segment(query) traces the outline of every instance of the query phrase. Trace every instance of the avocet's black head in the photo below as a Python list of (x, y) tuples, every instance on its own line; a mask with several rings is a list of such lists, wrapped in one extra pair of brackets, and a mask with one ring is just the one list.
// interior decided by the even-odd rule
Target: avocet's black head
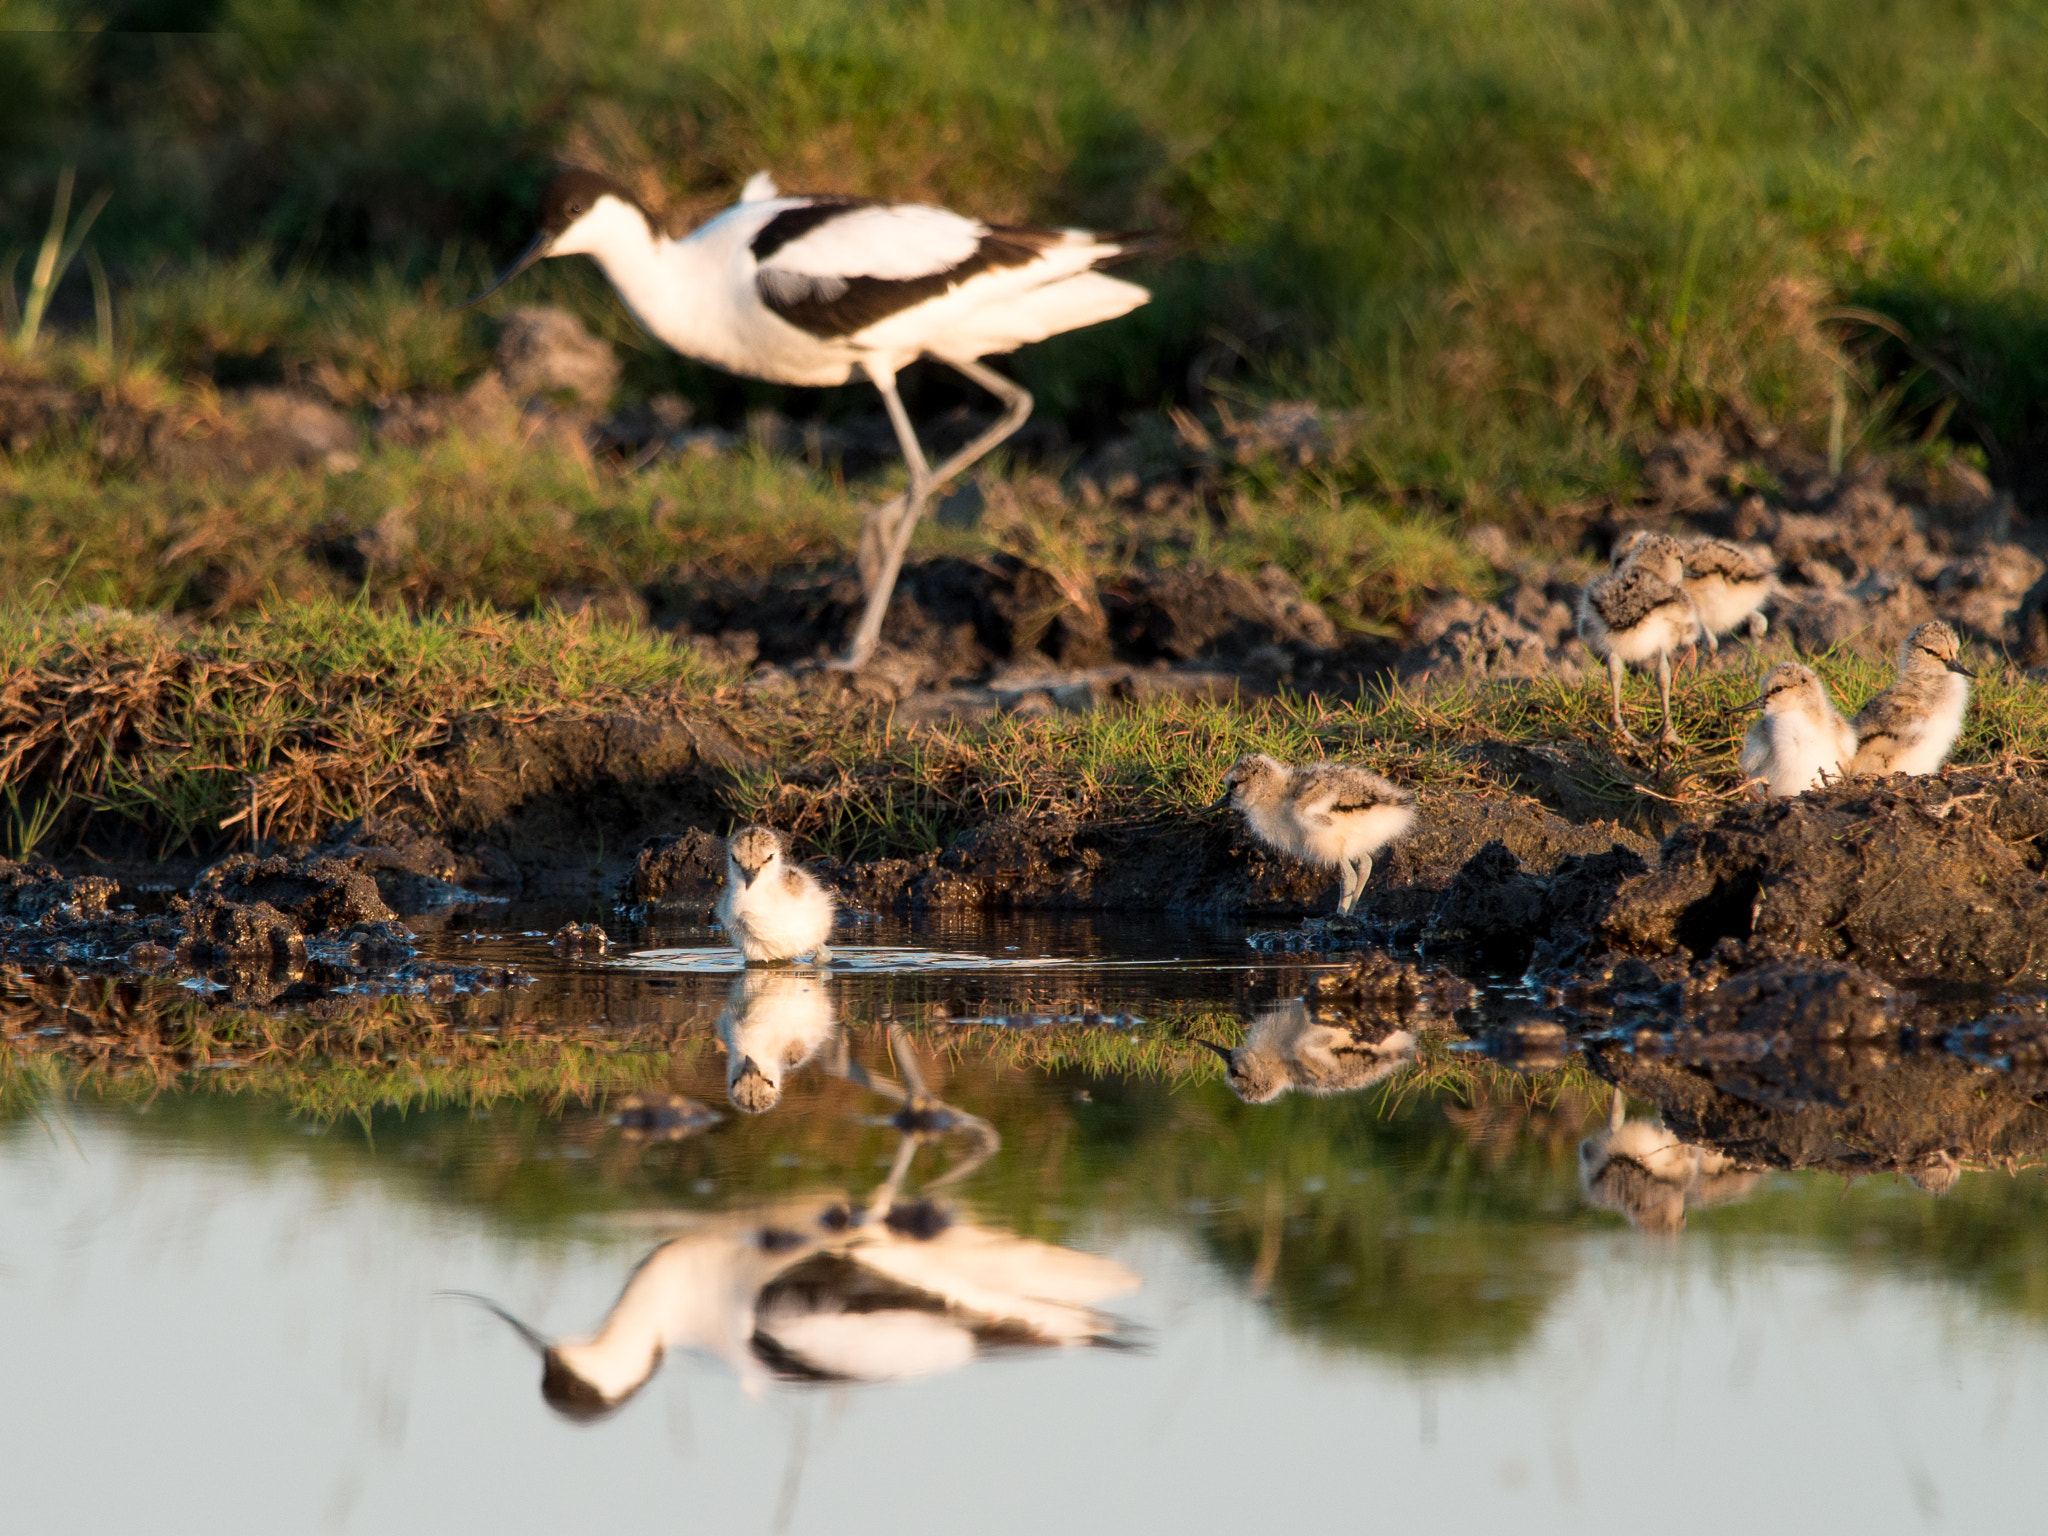
[(633, 194), (617, 181), (598, 172), (581, 168), (573, 168), (556, 175), (542, 196), (540, 219), (541, 229), (549, 238), (559, 237), (595, 208), (602, 197), (611, 196), (645, 214), (645, 210)]
[(621, 221), (628, 225), (638, 222), (651, 232), (655, 225), (642, 204), (623, 185), (599, 172), (574, 167), (559, 174), (549, 183), (540, 203), (540, 233), (500, 277), (461, 308), (478, 306), (534, 264), (548, 256), (595, 253), (602, 248), (608, 234), (617, 239)]
[[(545, 1351), (541, 1395), (548, 1406), (564, 1418), (581, 1423), (592, 1423), (611, 1416), (645, 1384), (645, 1377), (616, 1398), (607, 1397), (601, 1388), (577, 1371), (557, 1347)], [(658, 1352), (654, 1361), (658, 1365), (660, 1358)]]

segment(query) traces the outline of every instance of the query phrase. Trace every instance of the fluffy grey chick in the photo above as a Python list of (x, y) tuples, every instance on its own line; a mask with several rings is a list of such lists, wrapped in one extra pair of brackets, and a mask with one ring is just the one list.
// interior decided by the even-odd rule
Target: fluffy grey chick
[[(1760, 608), (1778, 589), (1775, 563), (1768, 551), (1728, 541), (1703, 537), (1678, 540), (1682, 553), (1682, 585), (1694, 603), (1709, 651), (1717, 649), (1719, 636), (1742, 630), (1753, 640), (1760, 640), (1768, 630), (1768, 621)], [(1616, 542), (1612, 562), (1618, 569), (1651, 534), (1639, 530)]]
[(1961, 733), (1969, 696), (1969, 681), (1976, 675), (1962, 663), (1960, 638), (1946, 622), (1932, 621), (1918, 626), (1901, 645), (1896, 682), (1871, 699), (1853, 719), (1858, 746), (1849, 771), (1858, 776), (1878, 776), (1895, 773), (1921, 775), (1938, 772)]
[(831, 959), (826, 943), (835, 917), (833, 898), (811, 874), (788, 858), (780, 833), (768, 828), (751, 825), (734, 834), (728, 843), (728, 881), (716, 907), (716, 915), (747, 962), (786, 962), (808, 954), (820, 965)]
[(1748, 731), (1739, 757), (1746, 778), (1763, 781), (1768, 798), (1784, 798), (1844, 777), (1858, 747), (1854, 731), (1833, 703), (1815, 672), (1801, 664), (1787, 661), (1773, 668), (1763, 681), (1761, 694), (1751, 707), (1760, 707), (1765, 713)]
[(1671, 656), (1698, 641), (1702, 628), (1695, 605), (1683, 586), (1683, 552), (1675, 539), (1654, 533), (1639, 540), (1621, 566), (1587, 584), (1581, 592), (1577, 615), (1577, 634), (1592, 652), (1606, 662), (1611, 677), (1613, 729), (1624, 741), (1638, 742), (1621, 718), (1621, 693), (1625, 667), (1655, 664), (1662, 706), (1662, 742), (1675, 745), (1681, 740), (1672, 723), (1670, 706)]
[(1237, 760), (1226, 774), (1226, 801), (1244, 816), (1253, 834), (1271, 848), (1325, 867), (1335, 867), (1339, 874), (1339, 913), (1354, 911), (1371, 870), (1374, 855), (1413, 827), (1416, 815), (1414, 795), (1369, 770), (1342, 763), (1315, 763), (1291, 767), (1265, 754), (1248, 754)]
[(1314, 1020), (1299, 997), (1265, 1009), (1251, 1024), (1243, 1041), (1233, 1049), (1205, 1041), (1201, 1043), (1224, 1059), (1227, 1085), (1245, 1103), (1264, 1105), (1291, 1089), (1321, 1096), (1359, 1091), (1379, 1082), (1416, 1056), (1416, 1036), (1398, 1028), (1375, 1038), (1365, 1032)]

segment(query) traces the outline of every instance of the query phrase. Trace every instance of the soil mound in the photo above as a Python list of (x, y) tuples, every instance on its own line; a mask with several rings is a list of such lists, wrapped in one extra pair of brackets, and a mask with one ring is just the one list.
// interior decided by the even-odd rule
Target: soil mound
[(1715, 821), (1683, 826), (1665, 842), (1657, 868), (1622, 883), (1597, 928), (1600, 936), (1622, 950), (1657, 956), (1681, 948), (1698, 958), (1718, 953), (1731, 965), (1799, 955), (1847, 961), (1895, 979), (2001, 983), (2048, 978), (2048, 787), (2039, 780), (1953, 776), (1876, 780), (1729, 811)]
[(640, 908), (684, 908), (708, 912), (715, 903), (726, 877), (726, 841), (698, 827), (651, 839), (641, 847), (630, 875), (616, 894), (621, 906)]
[(231, 856), (202, 872), (191, 891), (195, 903), (262, 905), (283, 915), (302, 931), (317, 932), (391, 920), (397, 915), (384, 903), (375, 880), (355, 863), (321, 855), (301, 856), (240, 854)]

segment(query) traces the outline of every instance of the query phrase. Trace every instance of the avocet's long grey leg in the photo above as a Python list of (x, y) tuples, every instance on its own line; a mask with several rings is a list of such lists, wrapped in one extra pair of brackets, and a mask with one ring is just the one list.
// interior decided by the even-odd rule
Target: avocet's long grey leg
[(933, 356), (999, 398), (1006, 408), (998, 421), (934, 470), (929, 470), (895, 386), (894, 373), (873, 364), (863, 365), (881, 393), (911, 472), (910, 492), (871, 513), (863, 534), (863, 576), (869, 529), (873, 529), (882, 550), (881, 562), (868, 584), (867, 605), (841, 665), (850, 669), (864, 664), (875, 648), (893, 589), (914, 530), (933, 492), (1014, 434), (1029, 417), (1034, 403), (1029, 392), (975, 360)]
[(1670, 698), (1672, 671), (1668, 651), (1659, 654), (1658, 675), (1663, 724), (1660, 743), (1679, 746), (1683, 742), (1672, 723)]
[(1349, 861), (1338, 861), (1339, 893), (1336, 910), (1339, 915), (1349, 915), (1355, 900), (1356, 889), (1354, 883), (1356, 877), (1354, 868)]
[(1621, 712), (1621, 700), (1625, 666), (1618, 656), (1609, 654), (1608, 661), (1611, 683), (1612, 714), (1614, 731), (1621, 739), (1635, 745), (1638, 739), (1624, 725)]

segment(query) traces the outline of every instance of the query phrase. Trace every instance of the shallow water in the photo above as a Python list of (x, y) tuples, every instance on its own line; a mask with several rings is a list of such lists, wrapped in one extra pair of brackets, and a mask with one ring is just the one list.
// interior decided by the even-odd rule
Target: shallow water
[[(1582, 1074), (1239, 1103), (1218, 1080), (1099, 1075), (970, 1046), (1032, 1040), (1051, 1020), (1102, 1017), (1105, 1032), (1180, 1013), (1220, 1036), (1303, 987), (1312, 963), (1250, 953), (1239, 929), (1050, 922), (921, 928), (885, 924), (855, 936), (859, 966), (735, 978), (705, 954), (717, 936), (674, 926), (637, 932), (631, 949), (698, 952), (670, 960), (556, 959), (540, 940), (556, 914), (485, 912), (435, 939), (443, 956), (520, 960), (539, 974), (529, 989), (448, 1005), (463, 1028), (550, 1017), (674, 1043), (669, 1074), (637, 1108), (514, 1101), (322, 1121), (255, 1090), (45, 1098), (0, 1127), (0, 1330), (10, 1371), (10, 1509), (24, 1530), (398, 1530), (638, 1526), (748, 1531), (1241, 1529), (1251, 1525), (1533, 1530), (1978, 1529), (2018, 1525), (2034, 1506), (2033, 1452), (2048, 1424), (2048, 1190), (2038, 1175), (1968, 1172), (1939, 1200), (1903, 1181), (1776, 1173), (1730, 1184), (1672, 1239), (1643, 1235), (1581, 1196), (1578, 1146), (1606, 1124), (1607, 1100)], [(448, 1290), (479, 1295), (552, 1339), (597, 1329), (632, 1280), (604, 1357), (576, 1356), (593, 1379), (639, 1381), (635, 1339), (666, 1343), (652, 1378), (597, 1422), (570, 1422), (542, 1400), (542, 1362), (511, 1325)], [(731, 1047), (787, 1058), (773, 1109), (742, 1115), (727, 1100)], [(923, 1078), (923, 1143), (889, 1122)], [(975, 958), (885, 966), (875, 950)], [(673, 1094), (720, 1112), (707, 1127), (672, 1110)]]

